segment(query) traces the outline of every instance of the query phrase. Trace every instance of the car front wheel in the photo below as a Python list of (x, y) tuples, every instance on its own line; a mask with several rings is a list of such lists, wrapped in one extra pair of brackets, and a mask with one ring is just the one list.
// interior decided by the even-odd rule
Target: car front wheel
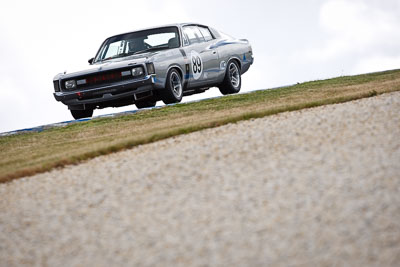
[(88, 117), (92, 117), (93, 113), (93, 109), (87, 109), (85, 110), (70, 110), (72, 115), (74, 118), (76, 120)]
[(227, 67), (224, 80), (223, 81), (220, 85), (219, 88), (220, 92), (224, 95), (237, 93), (240, 91), (241, 87), (241, 74), (240, 69), (236, 61), (232, 60), (227, 64)]
[(171, 69), (168, 73), (167, 78), (166, 85), (165, 89), (161, 91), (162, 97), (162, 101), (166, 104), (177, 103), (181, 101), (183, 96), (183, 86), (182, 79), (179, 73), (176, 69)]

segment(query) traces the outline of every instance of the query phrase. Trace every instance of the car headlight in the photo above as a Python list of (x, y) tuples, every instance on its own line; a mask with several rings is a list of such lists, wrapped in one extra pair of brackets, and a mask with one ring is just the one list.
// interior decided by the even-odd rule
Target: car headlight
[(68, 80), (70, 81), (66, 81), (65, 84), (65, 88), (68, 89), (72, 89), (76, 88), (76, 81), (74, 80)]
[(142, 76), (144, 73), (144, 71), (142, 67), (136, 67), (132, 69), (132, 76)]

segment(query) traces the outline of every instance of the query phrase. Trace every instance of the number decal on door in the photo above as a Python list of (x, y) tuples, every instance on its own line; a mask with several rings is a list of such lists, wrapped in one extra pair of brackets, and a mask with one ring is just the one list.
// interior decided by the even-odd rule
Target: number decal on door
[(195, 73), (199, 73), (197, 72), (201, 73), (202, 70), (201, 61), (200, 57), (196, 56), (198, 57), (192, 57), (193, 71)]
[(193, 78), (196, 80), (200, 78), (203, 71), (203, 63), (200, 54), (193, 50), (191, 52), (191, 67), (193, 75)]

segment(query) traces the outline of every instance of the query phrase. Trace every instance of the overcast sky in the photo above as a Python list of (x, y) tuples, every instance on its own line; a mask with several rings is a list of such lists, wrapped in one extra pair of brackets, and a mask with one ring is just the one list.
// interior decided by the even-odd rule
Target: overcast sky
[[(242, 91), (267, 88), (324, 78), (400, 68), (400, 0), (287, 0), (275, 1), (245, 0), (218, 1), (213, 0), (193, 1), (189, 0), (103, 1), (7, 1), (1, 4), (0, 30), (0, 132), (30, 127), (72, 119), (66, 106), (54, 100), (52, 78), (59, 72), (82, 69), (88, 66), (87, 60), (95, 55), (103, 40), (109, 36), (141, 28), (175, 22), (197, 22), (211, 26), (235, 37), (248, 39), (252, 43), (255, 62), (248, 72), (243, 76)], [(133, 105), (124, 108), (116, 109), (95, 110), (94, 115), (136, 109)], [(220, 95), (218, 89), (214, 88), (196, 97), (207, 97)], [(194, 98), (185, 96), (184, 101)]]

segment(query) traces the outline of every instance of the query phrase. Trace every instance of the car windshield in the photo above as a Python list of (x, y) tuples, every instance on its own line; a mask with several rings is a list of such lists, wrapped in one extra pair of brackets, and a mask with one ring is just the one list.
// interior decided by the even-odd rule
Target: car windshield
[(149, 51), (153, 51), (165, 49), (176, 48), (180, 47), (180, 41), (177, 27), (163, 27), (165, 28), (160, 28), (141, 31), (124, 34), (108, 38), (103, 44), (96, 56), (94, 62), (98, 62), (130, 55), (143, 53)]

